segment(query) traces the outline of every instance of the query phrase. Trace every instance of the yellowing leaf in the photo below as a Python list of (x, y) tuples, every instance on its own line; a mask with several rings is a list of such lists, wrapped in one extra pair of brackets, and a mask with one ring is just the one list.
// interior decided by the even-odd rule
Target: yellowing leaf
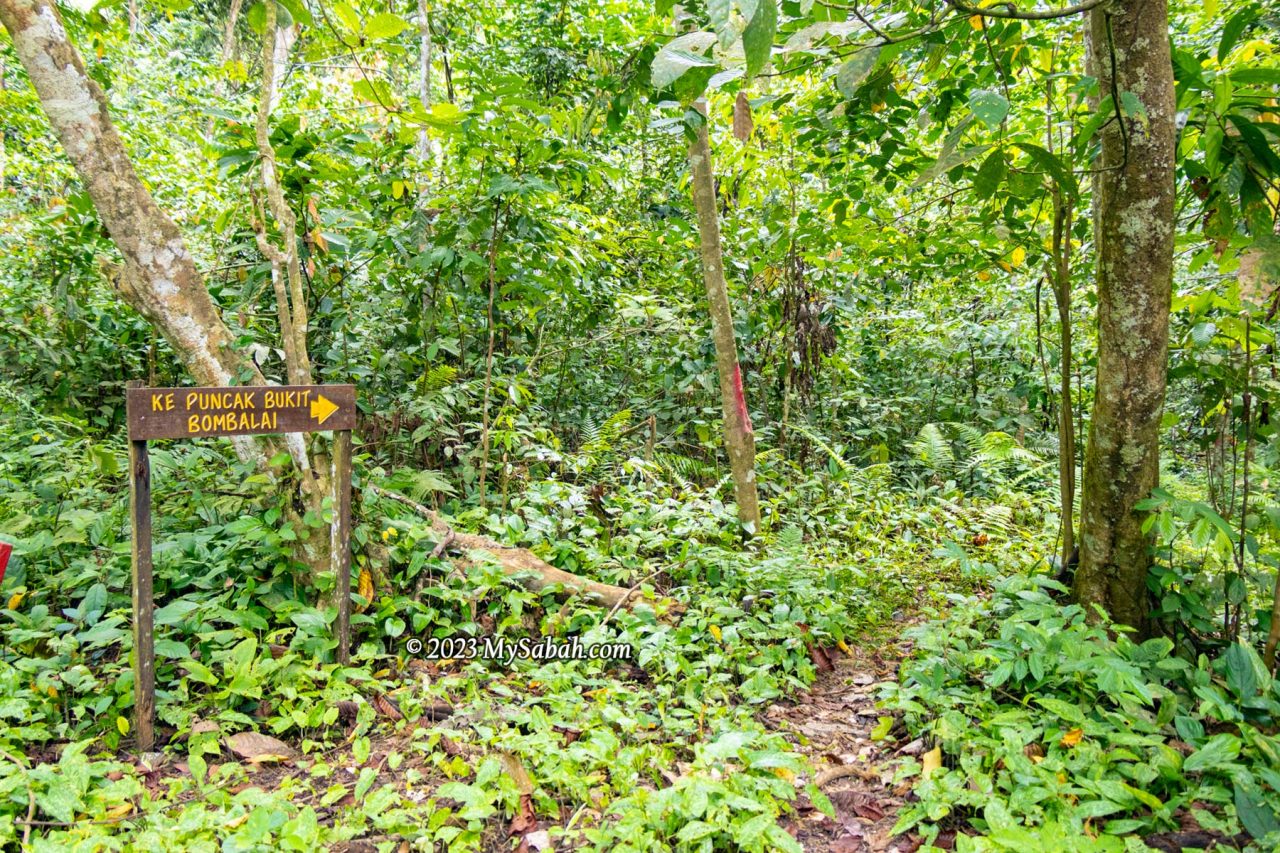
[(1074, 728), (1065, 733), (1060, 740), (1061, 745), (1067, 747), (1074, 747), (1080, 742), (1083, 736), (1083, 730), (1079, 728)]
[(122, 736), (128, 734), (130, 730), (130, 722), (125, 716), (117, 716), (115, 723), (116, 723), (116, 727)]
[(717, 642), (721, 642), (722, 636), (721, 631), (719, 627), (715, 625), (709, 625), (708, 630)]
[(842, 639), (836, 643), (837, 648), (844, 652), (848, 657), (853, 657), (853, 653), (850, 647)]
[(8, 609), (15, 610), (19, 607), (25, 596), (25, 592), (20, 591), (13, 594), (8, 601)]
[(362, 568), (358, 580), (358, 593), (366, 601), (356, 609), (360, 612), (364, 612), (368, 607), (374, 595), (374, 588), (371, 574), (367, 568)]
[(105, 812), (105, 818), (112, 820), (121, 818), (133, 811), (133, 806), (132, 802), (125, 802), (112, 807)]
[(922, 755), (922, 764), (921, 779), (928, 779), (933, 772), (941, 768), (941, 750), (939, 746)]
[(969, 22), (972, 28), (979, 31), (983, 29), (984, 24), (982, 15), (974, 15), (969, 18)]
[(242, 825), (248, 820), (249, 814), (245, 813), (229, 821), (224, 825), (226, 829), (235, 829)]
[(991, 276), (990, 273), (984, 270), (977, 273), (977, 278), (981, 281), (985, 282), (990, 280)]
[(1017, 247), (1010, 253), (1010, 263), (1014, 266), (1020, 266), (1025, 259), (1026, 253), (1025, 249), (1022, 247)]
[(405, 188), (404, 182), (397, 180), (393, 182), (393, 198), (399, 199), (403, 196)]

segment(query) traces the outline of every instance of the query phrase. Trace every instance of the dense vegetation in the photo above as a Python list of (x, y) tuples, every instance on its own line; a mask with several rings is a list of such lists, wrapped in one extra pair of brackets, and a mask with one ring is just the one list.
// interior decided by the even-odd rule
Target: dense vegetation
[[(842, 3), (819, 0), (446, 0), (391, 4), (360, 0), (0, 0), (0, 470), (0, 538), (15, 548), (0, 584), (0, 848), (38, 849), (660, 850), (1265, 851), (1280, 848), (1280, 453), (1275, 342), (1280, 266), (1280, 11), (1258, 2)], [(360, 396), (354, 459), (351, 663), (338, 662), (332, 435), (153, 441), (157, 744), (140, 749), (135, 711), (126, 382), (158, 386), (354, 383)], [(625, 654), (606, 660), (424, 658), (413, 640), (612, 643)], [(820, 738), (803, 718), (826, 718), (830, 696), (855, 696)], [(546, 573), (553, 567), (604, 585), (606, 601)]]

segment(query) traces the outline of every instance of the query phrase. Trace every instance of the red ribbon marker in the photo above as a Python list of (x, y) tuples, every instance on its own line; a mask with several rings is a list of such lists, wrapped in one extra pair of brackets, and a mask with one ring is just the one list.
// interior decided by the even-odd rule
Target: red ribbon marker
[(0, 583), (2, 583), (4, 578), (5, 573), (12, 551), (13, 546), (7, 542), (0, 541)]

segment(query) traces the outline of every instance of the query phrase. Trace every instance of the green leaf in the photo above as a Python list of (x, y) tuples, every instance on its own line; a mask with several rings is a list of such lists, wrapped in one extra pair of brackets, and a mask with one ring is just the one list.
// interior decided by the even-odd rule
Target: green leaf
[(1222, 733), (1212, 737), (1199, 750), (1187, 757), (1183, 764), (1183, 770), (1187, 773), (1227, 767), (1232, 764), (1240, 752), (1241, 744), (1238, 738), (1230, 734)]
[(208, 667), (198, 661), (188, 659), (182, 661), (180, 665), (186, 670), (189, 677), (207, 685), (215, 685), (219, 682), (217, 678)]
[(998, 148), (993, 150), (980, 167), (974, 179), (974, 189), (977, 196), (981, 199), (990, 198), (1004, 181), (1007, 176), (1007, 167), (1003, 150)]
[(1009, 113), (1009, 102), (1003, 95), (992, 90), (979, 90), (972, 93), (969, 98), (969, 106), (974, 115), (989, 128), (994, 129), (998, 128)]
[(1234, 804), (1241, 824), (1252, 837), (1259, 840), (1274, 832), (1280, 831), (1280, 820), (1275, 812), (1268, 804), (1262, 793), (1256, 790), (1246, 790), (1237, 780), (1234, 785)]
[(814, 783), (810, 783), (806, 785), (805, 790), (812, 804), (822, 813), (833, 819), (836, 819), (836, 813), (833, 804), (824, 792)]
[[(651, 64), (651, 83), (655, 89), (666, 89), (692, 68), (715, 67), (715, 62), (682, 46), (677, 48), (676, 44), (687, 38), (681, 37), (659, 51), (655, 56)], [(703, 34), (714, 40), (714, 34)]]
[(869, 76), (876, 66), (880, 53), (879, 45), (861, 49), (840, 66), (836, 74), (836, 88), (846, 98), (852, 99), (861, 85)]
[(69, 823), (73, 821), (77, 811), (82, 811), (84, 806), (71, 780), (65, 774), (55, 774), (46, 783), (46, 787), (35, 794), (35, 801), (43, 812), (58, 821)]
[(1064, 165), (1060, 159), (1052, 153), (1041, 147), (1031, 143), (1019, 142), (1014, 145), (1030, 156), (1034, 163), (1055, 180), (1060, 188), (1074, 199), (1078, 194), (1078, 182), (1068, 167)]
[(1084, 723), (1085, 715), (1078, 705), (1073, 704), (1051, 697), (1041, 697), (1034, 700), (1047, 710), (1066, 721), (1074, 723)]
[(381, 40), (394, 37), (402, 32), (410, 26), (404, 19), (392, 13), (384, 12), (372, 16), (365, 25), (364, 31), (367, 37), (374, 40)]
[(1253, 663), (1249, 656), (1251, 650), (1247, 649), (1241, 642), (1237, 641), (1228, 649), (1223, 657), (1226, 673), (1226, 680), (1228, 685), (1240, 699), (1251, 699), (1257, 694), (1258, 684)]
[(1223, 27), (1222, 34), (1217, 51), (1217, 59), (1221, 63), (1234, 47), (1245, 31), (1258, 18), (1258, 10), (1256, 6), (1250, 5), (1241, 9), (1230, 18)]
[(753, 77), (765, 68), (772, 52), (773, 41), (777, 26), (777, 11), (776, 0), (758, 0), (758, 4), (743, 33), (743, 44), (747, 77)]
[(677, 839), (686, 842), (692, 842), (711, 835), (717, 832), (717, 828), (713, 825), (699, 820), (694, 820), (684, 825), (677, 834)]

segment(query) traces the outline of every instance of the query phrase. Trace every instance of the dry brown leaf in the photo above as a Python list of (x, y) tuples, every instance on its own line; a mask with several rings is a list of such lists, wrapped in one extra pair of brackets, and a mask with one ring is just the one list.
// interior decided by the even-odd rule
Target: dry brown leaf
[(733, 118), (733, 134), (740, 141), (747, 141), (752, 134), (754, 127), (750, 104), (745, 91), (739, 91), (734, 105)]
[(372, 700), (372, 704), (379, 714), (386, 716), (393, 720), (399, 720), (403, 719), (403, 715), (395, 702), (391, 699), (383, 694), (375, 694)]
[(243, 732), (226, 737), (225, 742), (228, 749), (238, 757), (257, 763), (269, 761), (287, 761), (296, 755), (293, 749), (277, 738), (254, 732)]

